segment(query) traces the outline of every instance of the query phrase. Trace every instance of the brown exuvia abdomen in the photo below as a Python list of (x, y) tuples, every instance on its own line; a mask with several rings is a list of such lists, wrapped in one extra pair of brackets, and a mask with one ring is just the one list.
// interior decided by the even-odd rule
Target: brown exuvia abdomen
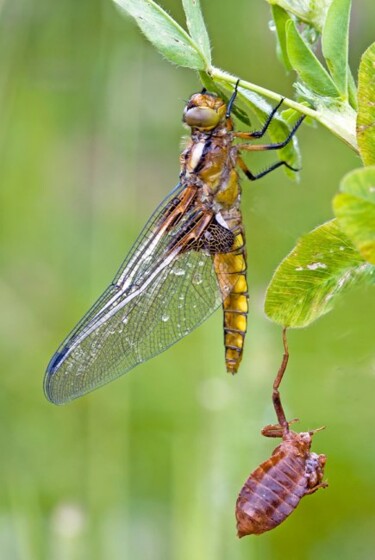
[[(319, 455), (310, 452), (311, 442), (313, 432), (307, 432), (297, 433), (289, 431), (282, 435), (283, 441), (274, 451), (272, 456), (251, 473), (240, 492), (236, 505), (237, 528), (239, 537), (252, 534), (260, 534), (274, 528), (284, 521), (295, 509), (303, 496), (315, 492), (319, 488), (328, 486), (323, 480), (324, 470), (326, 459), (325, 455)], [(266, 427), (262, 434), (275, 436), (275, 427), (271, 425), (269, 434)]]

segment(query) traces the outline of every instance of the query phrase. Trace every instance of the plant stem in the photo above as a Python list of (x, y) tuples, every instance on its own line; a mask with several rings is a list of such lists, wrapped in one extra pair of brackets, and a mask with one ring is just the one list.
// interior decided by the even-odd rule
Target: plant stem
[[(282, 96), (280, 94), (247, 81), (240, 79), (240, 87), (257, 93), (268, 98), (279, 101)], [(235, 85), (238, 78), (215, 67), (211, 67), (209, 74), (213, 80), (223, 83), (224, 85), (229, 83)], [(284, 98), (284, 104), (302, 113), (315, 119), (318, 119), (318, 113), (317, 111), (288, 98)]]

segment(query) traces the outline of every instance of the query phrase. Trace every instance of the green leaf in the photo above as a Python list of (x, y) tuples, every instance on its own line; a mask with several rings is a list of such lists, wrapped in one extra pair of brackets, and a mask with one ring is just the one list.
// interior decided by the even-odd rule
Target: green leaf
[(266, 294), (265, 310), (268, 316), (275, 322), (287, 327), (304, 327), (332, 309), (337, 297), (345, 290), (362, 282), (369, 284), (375, 284), (375, 267), (365, 262), (353, 246), (350, 240), (340, 229), (336, 220), (331, 220), (301, 238), (291, 253), (281, 262), (272, 279)]
[(332, 100), (332, 103), (327, 102), (327, 98), (323, 98), (317, 95), (311, 94), (305, 89), (301, 94), (304, 98), (309, 100), (314, 106), (316, 111), (316, 120), (325, 126), (335, 135), (347, 144), (353, 150), (358, 154), (358, 148), (356, 134), (356, 121), (357, 113), (349, 103)]
[(375, 164), (375, 42), (364, 52), (360, 63), (358, 81), (358, 106), (357, 129), (357, 137), (360, 154), (365, 165), (370, 165)]
[(183, 6), (185, 12), (187, 25), (190, 35), (197, 45), (202, 53), (207, 65), (211, 65), (211, 51), (209, 37), (204, 21), (199, 0), (182, 0)]
[(326, 17), (327, 11), (332, 1), (333, 0), (315, 0), (311, 1), (301, 0), (267, 0), (268, 3), (272, 5), (277, 5), (300, 20), (310, 25), (320, 32), (322, 31)]
[(278, 55), (281, 61), (285, 67), (288, 71), (292, 69), (291, 63), (290, 63), (287, 52), (286, 35), (286, 24), (290, 17), (284, 9), (277, 5), (272, 5), (271, 8), (272, 16), (275, 24), (275, 28), (277, 36), (278, 44)]
[(123, 10), (133, 17), (140, 28), (149, 40), (170, 62), (196, 70), (204, 70), (209, 64), (201, 52), (199, 47), (181, 26), (158, 5), (152, 0), (114, 0)]
[(344, 100), (348, 99), (348, 77), (349, 73), (348, 62), (349, 22), (350, 18), (351, 0), (333, 0), (331, 5), (328, 10), (322, 36), (322, 51), (332, 78)]
[(357, 93), (357, 88), (355, 82), (355, 81), (351, 72), (349, 68), (348, 82), (348, 86), (349, 102), (352, 108), (356, 111), (358, 110)]
[(342, 181), (340, 187), (341, 192), (335, 196), (333, 203), (334, 210), (341, 228), (351, 240), (363, 258), (369, 262), (375, 265), (375, 166), (355, 170), (346, 175)]
[(338, 98), (340, 94), (328, 73), (317, 58), (304, 41), (298, 31), (294, 22), (289, 20), (286, 27), (287, 39), (287, 49), (290, 62), (302, 81), (309, 89), (318, 94), (325, 97), (329, 97)]

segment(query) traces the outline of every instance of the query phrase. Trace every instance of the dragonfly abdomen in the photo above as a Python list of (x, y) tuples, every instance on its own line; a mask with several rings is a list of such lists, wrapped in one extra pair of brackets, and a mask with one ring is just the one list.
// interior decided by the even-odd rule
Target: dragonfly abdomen
[[(239, 367), (242, 358), (244, 343), (247, 327), (248, 301), (248, 289), (246, 275), (247, 266), (244, 235), (241, 230), (236, 236), (234, 242), (232, 252), (224, 254), (220, 254), (216, 255), (214, 260), (219, 282), (224, 270), (226, 278), (231, 278), (231, 289), (223, 299), (224, 325), (224, 336), (226, 369), (230, 373), (235, 374)], [(224, 295), (225, 287), (221, 286), (222, 295)]]
[[(241, 308), (247, 308), (247, 292), (239, 294), (232, 293), (223, 304), (224, 310), (224, 334), (225, 354), (226, 368), (229, 373), (235, 374), (238, 370), (242, 357), (244, 342), (247, 326), (247, 311), (241, 311)], [(235, 309), (235, 307), (239, 307), (240, 309)]]

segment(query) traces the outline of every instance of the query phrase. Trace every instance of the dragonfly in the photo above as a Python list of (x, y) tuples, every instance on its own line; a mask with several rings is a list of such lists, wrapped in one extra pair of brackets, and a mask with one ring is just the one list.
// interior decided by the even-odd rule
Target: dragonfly
[(258, 174), (251, 172), (241, 156), (241, 152), (276, 150), (288, 145), (305, 117), (299, 118), (283, 142), (268, 144), (254, 144), (253, 140), (263, 137), (283, 100), (271, 111), (261, 130), (249, 132), (235, 131), (232, 114), (239, 84), (238, 80), (227, 104), (222, 97), (205, 89), (192, 95), (185, 106), (183, 117), (184, 124), (191, 129), (191, 135), (180, 156), (179, 182), (156, 209), (144, 227), (110, 285), (63, 342), (50, 361), (45, 374), (44, 387), (46, 398), (56, 404), (62, 404), (79, 397), (117, 378), (137, 365), (162, 352), (189, 333), (209, 317), (218, 307), (222, 305), (226, 370), (232, 374), (237, 372), (242, 358), (247, 326), (248, 305), (247, 264), (245, 235), (240, 205), (241, 200), (240, 171), (251, 181), (257, 180), (281, 166), (297, 171), (286, 161), (280, 160)]

